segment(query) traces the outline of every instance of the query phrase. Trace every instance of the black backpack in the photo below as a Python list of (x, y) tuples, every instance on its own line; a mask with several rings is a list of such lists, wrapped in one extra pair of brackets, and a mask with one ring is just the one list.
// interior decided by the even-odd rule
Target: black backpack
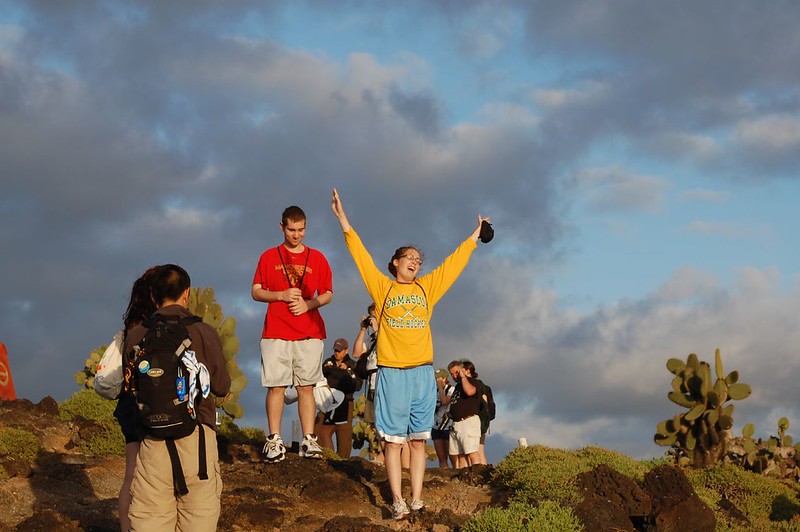
[(203, 320), (196, 316), (183, 317), (155, 314), (142, 324), (148, 329), (143, 338), (128, 356), (125, 378), (125, 389), (135, 396), (138, 409), (138, 418), (146, 434), (165, 441), (171, 460), (176, 494), (184, 494), (188, 492), (174, 440), (191, 435), (196, 428), (200, 427), (199, 444), (199, 478), (207, 479), (205, 444), (202, 425), (188, 409), (189, 393), (188, 371), (181, 360), (181, 355), (191, 344), (187, 327)]
[(484, 384), (484, 391), (487, 399), (486, 404), (487, 402), (488, 418), (490, 420), (494, 420), (496, 415), (496, 407), (495, 403), (493, 399), (492, 391), (490, 386)]
[(148, 435), (161, 439), (178, 439), (192, 434), (198, 423), (190, 413), (187, 407), (189, 399), (188, 392), (189, 384), (187, 380), (188, 373), (179, 356), (192, 344), (186, 327), (201, 320), (197, 316), (182, 317), (156, 314), (143, 324), (148, 330), (136, 350), (131, 362), (139, 419)]
[(481, 396), (479, 415), (482, 422), (482, 432), (486, 432), (488, 430), (489, 422), (495, 419), (496, 409), (492, 394), (491, 387), (482, 382), (482, 395), (485, 395), (486, 399), (485, 401)]

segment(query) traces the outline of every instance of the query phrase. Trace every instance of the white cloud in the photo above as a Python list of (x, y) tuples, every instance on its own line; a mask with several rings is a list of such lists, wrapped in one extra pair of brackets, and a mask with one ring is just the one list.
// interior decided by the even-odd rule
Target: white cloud
[(594, 80), (587, 80), (580, 83), (577, 88), (537, 88), (532, 91), (531, 98), (534, 103), (544, 109), (551, 110), (557, 110), (596, 104), (600, 103), (608, 98), (613, 87), (606, 81)]
[(733, 130), (732, 141), (743, 148), (769, 152), (796, 152), (800, 147), (800, 121), (795, 116), (779, 115), (763, 116), (739, 123)]
[(683, 228), (683, 232), (728, 238), (729, 239), (752, 239), (771, 238), (774, 233), (771, 227), (765, 224), (758, 224), (752, 225), (741, 222), (696, 220), (686, 224)]
[(588, 206), (592, 210), (599, 212), (629, 211), (658, 212), (663, 208), (665, 201), (665, 193), (669, 185), (667, 180), (657, 176), (637, 174), (626, 168), (615, 166), (596, 168), (589, 168), (578, 171), (572, 176), (572, 180), (576, 185), (579, 192), (583, 195)]
[[(582, 313), (563, 307), (556, 293), (538, 290), (528, 285), (522, 268), (494, 270), (497, 282), (481, 291), (505, 294), (500, 304), (487, 309), (486, 318), (475, 324), (469, 338), (438, 341), (439, 352), (471, 353), (480, 375), (503, 400), (498, 419), (493, 425), (493, 433), (514, 440), (525, 435), (530, 443), (576, 447), (598, 445), (621, 449), (636, 456), (657, 455), (664, 451), (651, 443), (656, 423), (675, 414), (679, 409), (666, 398), (671, 376), (665, 367), (666, 359), (696, 353), (702, 360), (713, 361), (714, 350), (720, 347), (726, 371), (739, 370), (743, 381), (752, 385), (754, 392), (750, 399), (736, 403), (736, 430), (748, 422), (756, 423), (761, 433), (770, 429), (767, 413), (780, 408), (796, 410), (795, 382), (800, 366), (797, 349), (800, 333), (792, 324), (800, 308), (800, 290), (787, 293), (780, 290), (781, 275), (776, 269), (741, 268), (734, 286), (727, 287), (711, 273), (689, 269), (680, 270), (653, 293), (639, 300), (620, 302)], [(618, 441), (614, 427), (625, 426), (626, 441)]]
[(697, 201), (711, 203), (727, 203), (733, 194), (728, 191), (721, 191), (706, 189), (692, 189), (678, 193), (677, 197), (684, 201)]

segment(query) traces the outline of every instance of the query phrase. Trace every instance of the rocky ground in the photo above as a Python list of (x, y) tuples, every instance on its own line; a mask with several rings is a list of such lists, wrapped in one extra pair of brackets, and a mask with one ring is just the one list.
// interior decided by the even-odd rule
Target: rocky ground
[[(401, 522), (392, 521), (389, 508), (390, 494), (384, 467), (357, 458), (309, 460), (290, 453), (282, 463), (266, 464), (261, 460), (259, 448), (221, 443), (220, 450), (224, 487), (219, 529), (234, 531), (367, 531), (396, 530), (445, 532), (458, 530), (470, 517), (488, 506), (504, 506), (509, 496), (491, 483), (493, 468), (485, 465), (457, 471), (428, 468), (425, 479), (425, 510)], [(39, 531), (118, 531), (116, 502), (124, 471), (124, 457), (94, 459), (75, 452), (76, 443), (98, 429), (95, 423), (81, 419), (69, 423), (58, 418), (58, 404), (49, 397), (34, 405), (28, 400), (0, 401), (0, 427), (20, 428), (37, 435), (42, 450), (31, 462), (0, 454), (0, 466), (6, 475), (0, 475), (0, 526), (2, 530)], [(643, 486), (603, 465), (577, 476), (575, 480), (585, 498), (573, 509), (588, 531), (632, 531), (685, 532), (714, 530), (715, 513), (699, 499), (681, 470), (664, 465), (647, 473)], [(407, 492), (409, 483), (407, 475), (403, 483)]]
[[(388, 502), (391, 498), (384, 468), (358, 458), (309, 460), (290, 453), (284, 462), (266, 465), (260, 458), (260, 447), (222, 445), (221, 452), (224, 488), (219, 529), (235, 531), (384, 530), (454, 530), (492, 501), (494, 495), (488, 484), (491, 471), (489, 466), (459, 471), (428, 469), (425, 482), (426, 510), (399, 524), (391, 520)], [(35, 405), (26, 400), (0, 401), (0, 425), (29, 430), (39, 437), (44, 450), (33, 463), (0, 457), (0, 463), (11, 478), (0, 480), (0, 530), (43, 531), (77, 530), (118, 531), (116, 501), (124, 472), (124, 458), (91, 459), (72, 451), (73, 444), (94, 428), (91, 422), (66, 422), (58, 419), (56, 401), (46, 398)], [(403, 487), (409, 487), (407, 476)]]

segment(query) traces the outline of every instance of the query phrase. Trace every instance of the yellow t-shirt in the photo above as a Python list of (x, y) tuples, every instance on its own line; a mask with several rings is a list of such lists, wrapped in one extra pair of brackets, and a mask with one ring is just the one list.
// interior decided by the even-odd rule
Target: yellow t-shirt
[(466, 266), (477, 244), (470, 238), (466, 240), (434, 270), (410, 283), (400, 283), (388, 277), (379, 270), (353, 227), (344, 233), (346, 244), (360, 273), (369, 294), (376, 305), (376, 313), (380, 320), (377, 347), (378, 365), (399, 368), (413, 367), (433, 362), (434, 351), (429, 323), (435, 305), (452, 285)]

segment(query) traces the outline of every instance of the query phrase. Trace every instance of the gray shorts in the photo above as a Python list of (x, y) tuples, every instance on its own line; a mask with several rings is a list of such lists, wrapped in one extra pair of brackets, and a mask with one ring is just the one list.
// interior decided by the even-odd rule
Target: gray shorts
[(324, 345), (323, 341), (319, 339), (310, 339), (291, 341), (276, 339), (262, 339), (260, 343), (261, 353), (261, 376), (262, 386), (267, 388), (276, 387), (313, 385), (324, 380), (321, 367)]

